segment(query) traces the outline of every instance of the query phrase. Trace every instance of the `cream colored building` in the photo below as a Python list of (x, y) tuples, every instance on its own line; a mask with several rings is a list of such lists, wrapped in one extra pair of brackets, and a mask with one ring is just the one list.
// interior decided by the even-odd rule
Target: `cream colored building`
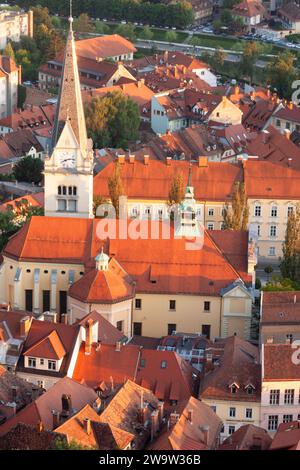
[(18, 86), (21, 82), (21, 66), (17, 66), (14, 60), (7, 56), (0, 55), (0, 119), (3, 119), (7, 117), (16, 112), (18, 100)]
[(0, 12), (0, 50), (4, 50), (8, 42), (8, 41), (19, 42), (21, 37), (22, 36), (26, 36), (33, 37), (33, 11), (24, 12), (18, 11), (4, 10)]
[[(93, 191), (93, 162), (91, 144), (87, 139), (73, 35), (71, 26), (67, 43), (57, 115), (53, 135), (53, 147), (45, 162), (45, 217), (34, 216), (23, 228), (10, 239), (4, 250), (0, 274), (0, 300), (11, 304), (12, 308), (32, 311), (37, 314), (48, 312), (57, 313), (57, 319), (62, 322), (66, 313), (73, 323), (95, 309), (128, 337), (132, 334), (160, 337), (175, 329), (190, 333), (199, 332), (209, 338), (214, 338), (223, 334), (236, 334), (249, 339), (251, 315), (251, 290), (254, 280), (253, 260), (247, 251), (248, 236), (246, 232), (214, 232), (201, 231), (196, 220), (198, 205), (193, 193), (192, 170), (183, 162), (189, 174), (185, 197), (180, 207), (181, 236), (177, 236), (176, 230), (160, 220), (151, 221), (159, 229), (158, 236), (149, 235), (139, 235), (139, 229), (132, 235), (130, 231), (135, 224), (134, 220), (125, 221), (126, 234), (120, 233), (124, 221), (94, 219), (92, 211)], [(151, 185), (146, 177), (141, 184), (142, 192), (148, 184), (150, 200), (163, 201), (168, 179), (161, 178)], [(115, 235), (102, 233), (103, 223), (116, 225), (119, 230)], [(206, 163), (203, 168), (200, 161), (196, 174), (207, 171)], [(169, 237), (163, 237), (166, 225), (170, 230)], [(166, 163), (165, 168), (170, 178), (173, 173)], [(220, 178), (224, 180), (223, 167), (219, 165)], [(142, 168), (144, 173), (149, 163), (146, 158)], [(141, 228), (147, 228), (148, 221), (146, 216)], [(157, 175), (161, 175), (161, 166), (157, 166)], [(229, 191), (225, 184), (221, 191)], [(135, 170), (135, 165), (130, 165), (129, 170)], [(236, 173), (236, 167), (229, 168)]]
[[(221, 419), (223, 423), (223, 428), (221, 432), (221, 439), (225, 439), (232, 434), (242, 426), (249, 424), (260, 426), (261, 374), (261, 367), (259, 363), (259, 353), (258, 348), (247, 342), (237, 336), (231, 336), (226, 339), (223, 346), (217, 342), (212, 346), (211, 350), (206, 352), (206, 372), (200, 386), (200, 391), (199, 398), (210, 406)], [(216, 352), (218, 352), (217, 356), (213, 357)]]

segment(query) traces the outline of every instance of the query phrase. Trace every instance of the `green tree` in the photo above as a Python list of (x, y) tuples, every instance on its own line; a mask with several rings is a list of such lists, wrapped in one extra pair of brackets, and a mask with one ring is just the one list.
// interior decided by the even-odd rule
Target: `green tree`
[(212, 57), (214, 67), (221, 70), (224, 65), (226, 55), (223, 49), (221, 48), (217, 48), (214, 53), (213, 58)]
[(172, 43), (176, 42), (177, 38), (177, 33), (174, 31), (167, 31), (165, 34), (165, 40), (170, 43)]
[(103, 97), (93, 99), (85, 106), (86, 122), (89, 135), (93, 140), (95, 147), (102, 148), (107, 146), (116, 148), (118, 147), (127, 148), (129, 142), (137, 139), (140, 122), (139, 110), (138, 105), (129, 98), (118, 91), (108, 93)]
[(18, 228), (14, 223), (14, 215), (13, 213), (10, 209), (9, 211), (3, 212), (0, 213), (0, 251), (2, 251), (11, 236), (16, 232)]
[(99, 34), (109, 34), (110, 30), (109, 26), (104, 22), (100, 21), (97, 21), (95, 24), (95, 32)]
[(221, 23), (226, 26), (228, 27), (232, 24), (233, 20), (232, 14), (231, 14), (230, 10), (226, 9), (225, 8), (222, 12), (220, 19)]
[(136, 38), (136, 34), (134, 25), (130, 24), (126, 24), (124, 25), (122, 24), (118, 26), (116, 30), (116, 33), (130, 40), (130, 41), (134, 41)]
[(53, 16), (51, 19), (52, 24), (54, 28), (58, 29), (62, 29), (62, 22), (60, 17)]
[(93, 32), (95, 28), (94, 27), (91, 22), (89, 15), (86, 13), (81, 13), (77, 19), (75, 19), (73, 26), (74, 30), (79, 32), (86, 33)]
[(57, 438), (55, 441), (53, 446), (53, 450), (94, 450), (97, 448), (94, 446), (86, 446), (78, 442), (74, 439), (73, 438), (69, 444), (66, 439)]
[(291, 99), (292, 89), (292, 84), (297, 78), (297, 73), (294, 64), (295, 57), (292, 53), (288, 52), (284, 52), (277, 57), (268, 65), (267, 70), (267, 75), (268, 81), (272, 88), (277, 90), (279, 96), (287, 99)]
[(151, 40), (153, 37), (153, 33), (149, 26), (145, 26), (141, 31), (142, 32), (138, 33), (138, 37), (145, 40)]
[(283, 255), (282, 260), (280, 266), (281, 273), (283, 277), (288, 278), (296, 282), (300, 283), (300, 248), (299, 244), (300, 234), (300, 205), (298, 204), (295, 210), (289, 215), (286, 229), (285, 240), (283, 244)]
[(237, 230), (247, 230), (249, 215), (249, 210), (245, 188), (244, 183), (236, 182), (234, 186), (231, 204), (227, 203), (225, 205), (223, 213), (224, 221), (224, 226), (226, 229)]
[(119, 207), (120, 197), (124, 195), (125, 195), (125, 193), (121, 177), (121, 168), (119, 163), (117, 160), (115, 167), (113, 175), (109, 178), (108, 183), (109, 194), (111, 202), (115, 210), (117, 220), (119, 217)]
[(41, 182), (42, 178), (42, 173), (44, 166), (43, 162), (39, 158), (35, 158), (31, 156), (26, 156), (18, 161), (13, 168), (13, 172), (15, 177), (17, 181), (33, 183), (37, 184)]
[(14, 61), (15, 59), (15, 55), (14, 50), (12, 46), (11, 42), (8, 42), (3, 52), (3, 55), (6, 56), (7, 56), (13, 59)]
[(255, 64), (259, 56), (260, 52), (260, 50), (257, 42), (251, 42), (253, 41), (245, 43), (243, 54), (240, 63), (240, 69), (243, 74), (248, 77), (249, 77), (251, 83), (253, 77)]
[(213, 28), (214, 32), (219, 33), (221, 30), (222, 26), (222, 22), (219, 18), (217, 21), (216, 19), (213, 23)]
[(170, 187), (167, 204), (171, 206), (174, 204), (179, 204), (183, 201), (185, 194), (185, 188), (182, 173), (179, 173), (173, 177)]

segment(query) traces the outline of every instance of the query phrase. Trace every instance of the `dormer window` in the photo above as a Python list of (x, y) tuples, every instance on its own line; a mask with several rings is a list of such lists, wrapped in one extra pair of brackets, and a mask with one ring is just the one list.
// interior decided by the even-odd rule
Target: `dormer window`
[(236, 383), (234, 383), (229, 386), (229, 387), (232, 394), (236, 394), (238, 390), (239, 387), (238, 386)]
[(245, 388), (248, 395), (253, 395), (255, 388), (253, 385), (249, 384), (245, 387)]

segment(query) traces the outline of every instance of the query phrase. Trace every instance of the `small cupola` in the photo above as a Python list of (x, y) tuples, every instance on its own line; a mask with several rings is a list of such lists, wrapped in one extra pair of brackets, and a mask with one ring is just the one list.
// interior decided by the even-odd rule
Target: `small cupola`
[(101, 252), (97, 255), (95, 259), (96, 263), (96, 269), (99, 271), (104, 271), (108, 270), (109, 256), (103, 252), (103, 248), (102, 246)]

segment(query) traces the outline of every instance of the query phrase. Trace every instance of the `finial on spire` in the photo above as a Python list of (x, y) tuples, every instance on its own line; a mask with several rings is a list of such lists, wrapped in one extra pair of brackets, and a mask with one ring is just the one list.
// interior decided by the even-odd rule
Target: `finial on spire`
[(70, 30), (72, 30), (73, 17), (72, 16), (72, 0), (70, 0), (70, 13), (69, 20), (70, 26)]

